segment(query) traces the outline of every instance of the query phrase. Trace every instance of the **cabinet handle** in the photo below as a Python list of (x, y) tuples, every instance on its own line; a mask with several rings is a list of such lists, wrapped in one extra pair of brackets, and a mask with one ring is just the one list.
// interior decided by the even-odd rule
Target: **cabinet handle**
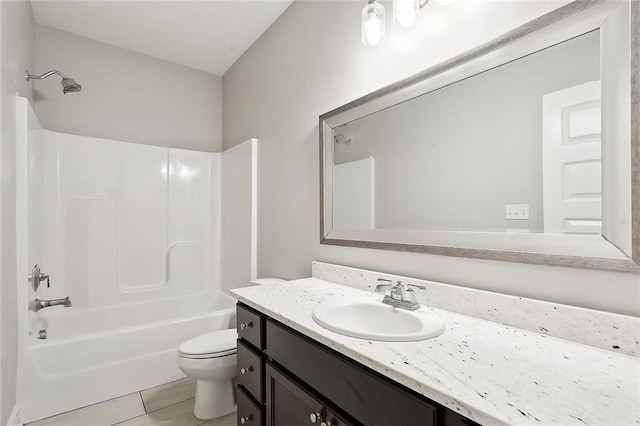
[(241, 424), (245, 424), (251, 420), (252, 420), (252, 416), (250, 415), (249, 415), (245, 417), (240, 417), (240, 419), (239, 419)]
[(249, 328), (253, 326), (253, 324), (251, 321), (247, 323), (242, 323), (240, 324), (240, 328), (243, 330), (247, 328)]
[(318, 413), (310, 413), (309, 417), (311, 422), (312, 423), (314, 424), (321, 420), (321, 413), (317, 412)]
[(249, 368), (244, 368), (244, 367), (240, 369), (240, 372), (243, 376), (244, 375), (249, 372), (253, 371), (253, 367), (251, 366), (247, 367)]

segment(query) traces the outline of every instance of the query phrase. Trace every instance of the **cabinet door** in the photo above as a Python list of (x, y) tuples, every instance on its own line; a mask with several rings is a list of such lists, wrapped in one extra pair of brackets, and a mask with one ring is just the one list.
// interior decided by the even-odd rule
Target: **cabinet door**
[(328, 407), (326, 409), (326, 414), (321, 426), (355, 426), (353, 423), (349, 422)]
[(266, 370), (266, 400), (267, 426), (311, 426), (315, 424), (319, 426), (322, 421), (323, 411), (323, 404), (280, 372), (269, 363), (267, 363)]

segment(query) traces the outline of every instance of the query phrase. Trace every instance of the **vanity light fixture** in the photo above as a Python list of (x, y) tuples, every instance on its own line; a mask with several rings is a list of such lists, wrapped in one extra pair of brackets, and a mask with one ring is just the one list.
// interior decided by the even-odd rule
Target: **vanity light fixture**
[[(385, 9), (383, 5), (374, 0), (368, 0), (367, 4), (362, 10), (361, 18), (362, 20), (362, 42), (365, 46), (372, 47), (379, 44), (385, 34)], [(419, 13), (431, 0), (393, 0), (393, 20), (395, 25), (399, 27), (404, 28), (411, 26), (415, 21)], [(446, 6), (455, 0), (433, 0), (436, 5), (441, 6)]]
[(385, 9), (383, 5), (374, 0), (369, 0), (367, 5), (362, 10), (361, 18), (362, 20), (362, 42), (365, 46), (372, 47), (378, 45), (380, 41), (384, 38), (385, 32)]
[[(415, 20), (421, 9), (425, 7), (429, 2), (429, 0), (393, 0), (393, 16), (394, 24), (399, 27), (404, 28), (411, 26)], [(438, 0), (441, 1), (448, 1), (446, 0)]]

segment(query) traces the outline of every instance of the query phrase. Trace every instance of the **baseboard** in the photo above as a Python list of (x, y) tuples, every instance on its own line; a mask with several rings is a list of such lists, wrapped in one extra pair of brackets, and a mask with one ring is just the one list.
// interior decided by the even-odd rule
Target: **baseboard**
[(19, 419), (19, 411), (17, 406), (15, 406), (12, 411), (7, 423), (7, 426), (23, 426)]

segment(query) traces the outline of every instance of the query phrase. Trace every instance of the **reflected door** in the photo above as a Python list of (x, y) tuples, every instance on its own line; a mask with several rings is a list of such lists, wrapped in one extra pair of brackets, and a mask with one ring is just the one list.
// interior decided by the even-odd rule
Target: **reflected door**
[(558, 234), (602, 234), (601, 135), (601, 98), (600, 81), (594, 81), (544, 95), (543, 100), (543, 178), (544, 232)]
[(333, 219), (333, 228), (338, 229), (375, 229), (375, 178), (374, 157), (364, 159), (341, 164), (334, 166), (333, 177), (334, 186), (333, 191), (334, 202)]

